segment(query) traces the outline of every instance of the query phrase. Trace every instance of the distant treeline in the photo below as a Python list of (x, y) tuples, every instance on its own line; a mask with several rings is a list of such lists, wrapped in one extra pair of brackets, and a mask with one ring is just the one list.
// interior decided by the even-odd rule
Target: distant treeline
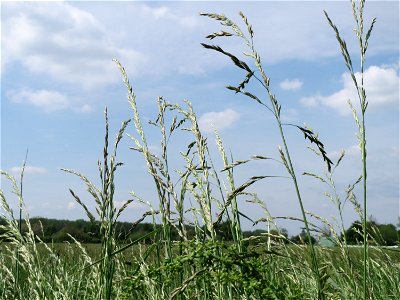
[[(65, 220), (51, 219), (39, 217), (30, 219), (30, 223), (33, 231), (39, 238), (45, 242), (73, 242), (72, 236), (81, 243), (101, 243), (100, 226), (100, 222), (92, 222), (81, 219), (75, 220)], [(368, 223), (368, 232), (370, 236), (370, 243), (373, 244), (390, 246), (399, 244), (400, 236), (400, 230), (397, 230), (395, 225), (391, 224), (378, 224), (375, 220)], [(133, 241), (160, 227), (161, 225), (149, 223), (144, 223), (134, 224), (127, 222), (117, 222), (116, 229), (116, 237), (119, 242)], [(307, 239), (304, 230), (299, 234), (289, 238), (287, 230), (283, 228), (279, 231), (271, 229), (269, 237), (273, 240), (279, 236), (288, 242), (289, 240), (297, 244), (306, 243)], [(356, 244), (362, 241), (362, 226), (360, 222), (356, 221), (346, 230), (345, 234), (348, 244)], [(215, 227), (217, 236), (220, 240), (231, 241), (230, 222), (222, 222)], [(253, 231), (244, 231), (242, 235), (246, 238), (253, 236), (258, 237), (257, 241), (266, 242), (268, 238), (267, 231), (258, 229)], [(3, 234), (6, 233), (6, 220), (0, 217), (0, 241), (5, 239)], [(195, 226), (184, 225), (189, 238), (192, 238), (195, 234)], [(173, 240), (179, 240), (178, 232), (172, 227), (171, 233)], [(23, 232), (27, 232), (27, 226), (25, 220), (22, 220), (21, 228)], [(316, 239), (314, 237), (311, 242), (316, 243)], [(150, 238), (144, 242), (152, 242)]]

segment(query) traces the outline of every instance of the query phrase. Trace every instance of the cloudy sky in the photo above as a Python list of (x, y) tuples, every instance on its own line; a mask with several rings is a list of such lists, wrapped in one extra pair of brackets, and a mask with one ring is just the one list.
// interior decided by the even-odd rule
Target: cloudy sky
[[(108, 107), (112, 135), (116, 134), (122, 121), (132, 117), (121, 76), (112, 59), (117, 57), (126, 69), (136, 94), (143, 122), (154, 119), (157, 115), (156, 98), (161, 95), (167, 101), (184, 105), (184, 98), (191, 101), (198, 116), (200, 125), (208, 140), (215, 164), (221, 168), (212, 126), (218, 129), (226, 148), (230, 150), (235, 160), (245, 160), (256, 154), (279, 159), (278, 145), (282, 144), (271, 112), (223, 87), (227, 85), (237, 85), (245, 75), (225, 57), (201, 47), (200, 43), (210, 43), (204, 37), (223, 28), (218, 22), (198, 15), (201, 11), (223, 13), (243, 27), (238, 12), (243, 11), (252, 25), (255, 33), (255, 45), (262, 58), (273, 92), (281, 103), (283, 122), (310, 126), (317, 132), (332, 160), (337, 160), (342, 150), (347, 151), (344, 160), (336, 170), (334, 178), (338, 194), (344, 199), (346, 187), (354, 182), (361, 173), (360, 153), (356, 136), (357, 129), (347, 102), (350, 98), (358, 108), (355, 90), (345, 67), (333, 32), (326, 21), (322, 10), (327, 10), (346, 40), (358, 72), (359, 54), (353, 31), (354, 24), (349, 1), (328, 2), (324, 1), (197, 2), (185, 1), (168, 2), (1, 2), (1, 169), (18, 176), (27, 147), (29, 151), (24, 181), (25, 199), (30, 215), (69, 219), (84, 218), (84, 213), (73, 201), (68, 188), (75, 190), (89, 207), (94, 207), (80, 180), (60, 170), (64, 168), (78, 170), (97, 182), (97, 159), (101, 158), (104, 127), (103, 110)], [(399, 212), (399, 2), (367, 2), (364, 19), (369, 24), (374, 16), (377, 22), (370, 40), (364, 76), (369, 104), (367, 114), (368, 172), (368, 213), (382, 223), (396, 223)], [(306, 209), (331, 220), (339, 217), (336, 209), (323, 193), (333, 191), (316, 180), (301, 175), (304, 171), (324, 174), (324, 164), (307, 147), (309, 143), (295, 127), (286, 126), (285, 130), (299, 179)], [(119, 159), (125, 163), (117, 177), (117, 202), (121, 203), (130, 197), (130, 190), (157, 207), (154, 189), (142, 157), (129, 149), (134, 144), (127, 138), (122, 141)], [(254, 184), (249, 191), (257, 192), (273, 216), (301, 216), (291, 183), (285, 179), (273, 178)], [(238, 185), (255, 175), (283, 175), (285, 170), (277, 163), (256, 161), (235, 170)], [(169, 155), (174, 166), (181, 168), (182, 159), (178, 153), (186, 149), (187, 134), (182, 132), (175, 137)], [(246, 50), (244, 43), (236, 38), (214, 39), (210, 44), (221, 44), (224, 49), (245, 59), (240, 53)], [(238, 203), (244, 213), (253, 219), (264, 216), (261, 208), (244, 200)], [(136, 202), (122, 215), (122, 220), (135, 220), (148, 208)], [(159, 134), (147, 124), (149, 142), (155, 153), (160, 153)], [(344, 214), (347, 227), (357, 216), (348, 202)], [(250, 88), (262, 99), (269, 102), (262, 89), (255, 82)], [(294, 235), (300, 224), (278, 221)], [(9, 192), (10, 185), (2, 179), (2, 186), (14, 207), (16, 201)], [(362, 195), (357, 187), (356, 194), (361, 202)], [(128, 126), (128, 132), (134, 134), (134, 128)], [(244, 222), (246, 228), (251, 228), (251, 222)], [(246, 59), (252, 69), (255, 64)]]

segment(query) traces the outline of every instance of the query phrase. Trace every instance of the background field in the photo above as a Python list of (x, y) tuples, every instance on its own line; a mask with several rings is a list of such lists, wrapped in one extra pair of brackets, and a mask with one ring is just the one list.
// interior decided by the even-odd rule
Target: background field
[[(211, 299), (374, 299), (400, 299), (400, 273), (399, 224), (379, 224), (374, 215), (393, 215), (398, 187), (391, 162), (398, 161), (398, 145), (393, 145), (393, 112), (398, 111), (398, 60), (396, 66), (367, 66), (367, 51), (397, 52), (383, 48), (369, 48), (376, 26), (376, 18), (366, 20), (363, 0), (357, 3), (352, 0), (349, 11), (353, 19), (352, 39), (342, 32), (328, 11), (321, 14), (344, 62), (343, 89), (328, 96), (315, 95), (299, 99), (298, 104), (323, 111), (329, 107), (353, 122), (351, 130), (337, 132), (333, 126), (347, 126), (350, 122), (321, 122), (324, 128), (333, 134), (333, 141), (326, 141), (325, 135), (296, 119), (297, 111), (275, 91), (301, 89), (302, 83), (299, 79), (284, 80), (278, 85), (273, 82), (273, 77), (257, 46), (257, 36), (251, 22), (243, 12), (239, 12), (236, 21), (220, 13), (200, 13), (201, 18), (219, 26), (207, 34), (201, 45), (208, 57), (216, 56), (236, 70), (237, 77), (230, 69), (226, 91), (241, 104), (236, 108), (257, 107), (246, 119), (251, 126), (248, 135), (233, 130), (227, 141), (238, 141), (241, 149), (262, 151), (238, 158), (220, 132), (239, 119), (239, 113), (232, 109), (198, 115), (194, 104), (188, 100), (178, 103), (159, 96), (151, 118), (142, 113), (138, 95), (123, 64), (117, 58), (112, 61), (119, 72), (127, 94), (130, 115), (117, 128), (113, 115), (106, 106), (104, 113), (104, 131), (99, 159), (88, 176), (75, 169), (61, 168), (62, 173), (77, 180), (69, 188), (68, 209), (79, 209), (88, 221), (59, 221), (43, 218), (30, 218), (31, 202), (25, 191), (26, 173), (46, 174), (46, 169), (29, 165), (28, 150), (21, 166), (1, 171), (2, 185), (0, 192), (0, 299)], [(47, 113), (65, 109), (79, 113), (92, 111), (91, 105), (70, 102), (57, 91), (8, 90), (9, 106), (25, 103), (44, 108)], [(25, 28), (38, 39), (46, 21), (34, 19), (46, 12), (53, 22), (59, 11), (51, 12), (46, 5), (31, 6), (33, 13), (25, 11), (10, 17), (15, 5), (9, 3), (6, 14), (9, 28)], [(95, 16), (81, 10), (87, 4), (72, 5), (63, 3), (56, 6), (66, 9), (74, 23), (83, 31), (90, 23), (91, 33), (108, 31), (98, 26)], [(172, 21), (186, 28), (197, 25), (191, 18), (180, 19), (169, 9), (141, 5), (137, 13)], [(6, 57), (9, 63), (24, 66), (41, 73), (42, 56), (28, 55), (28, 60), (21, 58), (22, 51)], [(356, 128), (355, 144), (343, 151), (329, 151), (333, 142), (341, 141), (341, 135), (352, 134)], [(117, 179), (120, 175), (142, 191), (151, 193), (150, 200), (134, 190), (123, 195)], [(90, 65), (78, 66), (90, 80), (82, 86), (88, 89), (111, 78), (106, 71), (93, 78), (84, 72)], [(123, 173), (127, 151), (142, 161), (129, 176)], [(50, 40), (55, 49), (76, 39), (67, 30), (66, 39), (56, 36)], [(22, 39), (31, 47), (29, 33), (5, 38), (13, 45)], [(70, 118), (72, 127), (92, 138), (89, 128)], [(375, 118), (386, 121), (387, 130), (370, 125)], [(116, 51), (125, 58), (140, 57), (140, 52)], [(131, 208), (136, 209), (128, 223), (118, 222)], [(281, 221), (302, 232), (291, 234), (281, 225)], [(269, 187), (267, 196), (257, 193), (256, 186)], [(50, 181), (36, 187), (44, 191), (53, 189)], [(147, 174), (153, 187), (141, 184), (143, 174)], [(29, 31), (32, 26), (16, 27), (37, 20), (35, 32)], [(199, 66), (189, 59), (194, 69), (213, 66), (211, 62)], [(246, 143), (242, 136), (255, 141), (260, 148)], [(212, 97), (211, 92), (200, 85), (203, 95)], [(381, 142), (370, 143), (370, 131)], [(273, 213), (277, 206), (284, 210), (284, 215)], [(52, 68), (55, 79), (62, 67)], [(309, 197), (316, 191), (318, 201)], [(101, 11), (105, 7), (99, 2), (96, 7)], [(59, 212), (65, 213), (65, 207), (59, 206)], [(329, 50), (322, 57), (332, 57)], [(292, 29), (298, 25), (293, 17)], [(213, 121), (221, 128), (212, 128)], [(272, 140), (264, 141), (273, 132)], [(151, 142), (156, 137), (157, 147)], [(9, 134), (7, 141), (15, 140)], [(68, 66), (77, 63), (72, 59)]]

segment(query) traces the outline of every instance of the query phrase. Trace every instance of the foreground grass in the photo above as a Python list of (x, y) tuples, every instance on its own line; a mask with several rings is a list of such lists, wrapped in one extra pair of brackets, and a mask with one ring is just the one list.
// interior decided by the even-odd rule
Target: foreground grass
[[(341, 239), (335, 225), (305, 210), (284, 132), (284, 125), (296, 127), (315, 146), (314, 150), (326, 167), (325, 175), (308, 174), (329, 185), (335, 192), (334, 173), (344, 154), (334, 163), (328, 158), (323, 144), (310, 128), (282, 123), (280, 117), (282, 106), (270, 89), (269, 81), (253, 42), (254, 32), (246, 17), (240, 14), (247, 30), (243, 32), (239, 26), (223, 15), (201, 14), (217, 20), (231, 32), (221, 31), (208, 35), (210, 39), (235, 35), (243, 39), (250, 50), (247, 56), (254, 60), (256, 70), (252, 70), (245, 62), (219, 47), (205, 44), (203, 46), (228, 56), (237, 67), (246, 71), (246, 78), (237, 86), (227, 86), (232, 91), (243, 94), (261, 105), (274, 115), (284, 148), (278, 147), (278, 159), (257, 155), (247, 160), (235, 161), (226, 152), (222, 141), (216, 132), (216, 142), (224, 167), (222, 171), (216, 170), (205, 138), (199, 128), (196, 115), (190, 102), (186, 101), (184, 107), (166, 101), (161, 97), (157, 99), (158, 116), (151, 124), (161, 130), (160, 156), (151, 152), (136, 101), (136, 97), (122, 64), (115, 59), (128, 92), (128, 100), (133, 113), (132, 119), (123, 123), (110, 150), (107, 109), (105, 113), (105, 134), (102, 160), (97, 163), (101, 185), (96, 186), (91, 180), (79, 172), (67, 169), (63, 170), (79, 177), (92, 197), (96, 207), (92, 212), (78, 195), (70, 190), (72, 196), (85, 212), (90, 220), (100, 220), (101, 245), (83, 245), (77, 242), (61, 245), (44, 243), (32, 230), (23, 197), (23, 168), (19, 182), (6, 172), (1, 172), (9, 181), (18, 201), (20, 219), (16, 219), (2, 190), (0, 190), (0, 203), (6, 224), (1, 227), (4, 233), (0, 238), (7, 241), (0, 246), (0, 299), (238, 299), (400, 299), (400, 267), (399, 252), (395, 249), (369, 248), (366, 227), (366, 152), (364, 116), (367, 104), (362, 83), (359, 88), (362, 120), (358, 120), (357, 112), (352, 108), (359, 131), (359, 143), (364, 164), (360, 179), (348, 186), (346, 199), (334, 198), (344, 233), (342, 214), (346, 201), (354, 206), (364, 226), (362, 249), (349, 247), (345, 239)], [(308, 245), (300, 246), (292, 244), (281, 234), (264, 202), (246, 189), (255, 182), (277, 176), (254, 176), (238, 186), (232, 171), (239, 165), (260, 159), (273, 159), (286, 169), (295, 189), (302, 216), (301, 221), (305, 228)], [(131, 149), (142, 155), (153, 179), (158, 198), (158, 207), (154, 207), (134, 194), (118, 211), (114, 205), (115, 177), (122, 163), (118, 162), (117, 149), (131, 121), (134, 133), (127, 134), (134, 144)], [(115, 236), (118, 217), (133, 200), (148, 205), (149, 210), (138, 222), (152, 216), (154, 230), (144, 237), (125, 245), (118, 244)], [(267, 226), (267, 243), (261, 243), (256, 236), (244, 239), (240, 219), (246, 217), (237, 200), (244, 197), (264, 211), (266, 216), (256, 222)], [(186, 149), (178, 154), (185, 165), (181, 170), (170, 170), (167, 151), (170, 138), (178, 132), (191, 139)], [(336, 245), (334, 249), (321, 248), (311, 243), (311, 230), (323, 233), (317, 221), (327, 228)], [(354, 1), (352, 6), (358, 28), (357, 32), (364, 60), (369, 34), (363, 41), (362, 12), (364, 1), (361, 1), (357, 14)], [(258, 81), (265, 90), (269, 102), (244, 89), (251, 79)], [(215, 229), (223, 222), (229, 224), (232, 243), (220, 242)], [(337, 35), (346, 64), (353, 73), (346, 47), (332, 21), (327, 18)], [(359, 204), (353, 192), (354, 188), (361, 180), (364, 184), (363, 207)], [(189, 236), (186, 225), (194, 225), (195, 233)], [(26, 233), (21, 230), (21, 216), (25, 217)], [(179, 242), (172, 238), (173, 230), (179, 233)], [(159, 215), (162, 225), (156, 226), (155, 215)], [(153, 241), (147, 244), (141, 244), (145, 238)], [(269, 228), (277, 228), (273, 233)]]
[[(266, 244), (249, 246), (244, 252), (238, 252), (234, 244), (210, 242), (202, 243), (192, 241), (173, 244), (173, 258), (158, 260), (154, 245), (137, 245), (128, 249), (123, 255), (118, 255), (115, 260), (117, 266), (113, 286), (113, 299), (165, 299), (172, 298), (197, 299), (292, 299), (315, 299), (317, 286), (310, 274), (309, 257), (306, 246), (288, 245), (276, 245), (268, 252)], [(41, 285), (42, 293), (38, 293), (34, 286), (23, 284), (36, 278), (38, 274), (29, 273), (29, 269), (22, 268), (18, 291), (4, 272), (7, 266), (12, 270), (15, 248), (8, 243), (3, 243), (0, 248), (3, 265), (1, 275), (3, 280), (0, 288), (2, 299), (26, 299), (35, 295), (41, 299), (59, 299), (64, 292), (69, 292), (61, 299), (95, 299), (98, 290), (95, 278), (96, 267), (89, 265), (100, 257), (102, 244), (91, 244), (80, 247), (76, 244), (56, 244), (50, 245), (38, 244), (36, 248), (37, 254), (36, 263), (47, 277), (42, 278)], [(353, 285), (361, 287), (363, 279), (362, 248), (351, 247), (350, 256), (353, 263), (352, 277), (339, 246), (331, 249), (315, 247), (319, 263), (323, 266), (324, 292), (327, 299), (357, 299), (362, 296), (362, 289), (353, 290)], [(389, 249), (373, 248), (370, 251), (370, 287), (375, 299), (397, 299), (400, 292), (398, 283), (400, 279), (400, 252)], [(64, 282), (60, 282), (60, 278), (72, 280), (67, 287)], [(183, 247), (185, 254), (179, 254)], [(225, 288), (219, 291), (221, 285)]]

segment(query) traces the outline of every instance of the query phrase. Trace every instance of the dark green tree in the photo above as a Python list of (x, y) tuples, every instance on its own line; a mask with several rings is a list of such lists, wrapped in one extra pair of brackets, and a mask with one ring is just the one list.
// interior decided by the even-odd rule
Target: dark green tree
[[(396, 245), (399, 241), (399, 236), (398, 232), (393, 224), (378, 224), (376, 220), (372, 219), (373, 220), (367, 222), (367, 228), (368, 238), (371, 244), (383, 245), (390, 246)], [(360, 221), (355, 221), (345, 232), (346, 237), (349, 244), (357, 244), (363, 242), (362, 229), (362, 225)]]
[[(290, 239), (293, 243), (298, 244), (308, 244), (309, 242), (308, 236), (307, 235), (305, 229), (302, 229), (301, 233), (290, 238), (292, 239)], [(311, 236), (311, 241), (314, 245), (316, 243), (316, 239), (315, 238)]]

